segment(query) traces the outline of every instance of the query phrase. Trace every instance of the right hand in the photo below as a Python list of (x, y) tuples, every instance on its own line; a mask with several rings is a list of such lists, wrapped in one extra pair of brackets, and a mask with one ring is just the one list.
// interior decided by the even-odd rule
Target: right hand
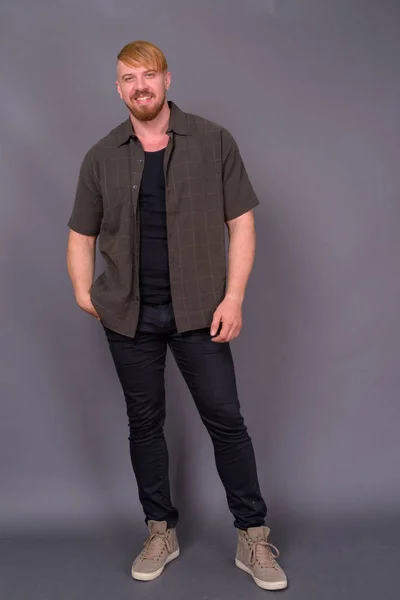
[(79, 297), (77, 299), (77, 303), (80, 308), (98, 320), (100, 320), (100, 317), (93, 305), (89, 293)]

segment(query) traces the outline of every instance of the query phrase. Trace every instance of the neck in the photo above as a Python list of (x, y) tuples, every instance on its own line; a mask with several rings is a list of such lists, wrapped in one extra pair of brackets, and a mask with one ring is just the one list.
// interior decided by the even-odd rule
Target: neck
[(139, 120), (130, 113), (130, 118), (136, 135), (140, 138), (156, 137), (165, 134), (168, 128), (170, 116), (170, 109), (166, 100), (158, 116), (150, 121), (143, 121)]

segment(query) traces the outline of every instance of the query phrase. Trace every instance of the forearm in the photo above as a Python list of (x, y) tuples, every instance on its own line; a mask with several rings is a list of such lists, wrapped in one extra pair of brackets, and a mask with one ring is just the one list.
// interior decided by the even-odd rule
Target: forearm
[(79, 234), (71, 230), (69, 236), (67, 254), (67, 262), (68, 272), (73, 286), (75, 297), (79, 303), (80, 298), (88, 295), (92, 286), (94, 277), (95, 263), (96, 236), (87, 236)]
[(229, 247), (228, 270), (228, 278), (226, 296), (243, 302), (246, 288), (254, 262), (256, 242), (256, 236), (253, 219), (248, 219), (243, 223), (238, 223), (229, 227)]

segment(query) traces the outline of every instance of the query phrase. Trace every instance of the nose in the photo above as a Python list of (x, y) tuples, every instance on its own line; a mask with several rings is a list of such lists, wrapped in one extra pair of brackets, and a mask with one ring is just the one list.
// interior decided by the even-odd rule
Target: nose
[(138, 75), (137, 79), (136, 80), (135, 91), (142, 91), (147, 89), (147, 83), (145, 78), (144, 75)]

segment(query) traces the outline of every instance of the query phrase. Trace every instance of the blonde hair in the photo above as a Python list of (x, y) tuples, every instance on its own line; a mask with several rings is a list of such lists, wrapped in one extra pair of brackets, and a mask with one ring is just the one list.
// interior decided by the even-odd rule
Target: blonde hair
[(149, 69), (155, 69), (158, 71), (163, 72), (168, 70), (167, 60), (163, 52), (155, 45), (147, 41), (137, 40), (127, 44), (118, 52), (117, 60), (123, 62), (127, 65), (133, 67), (138, 67), (143, 66)]

